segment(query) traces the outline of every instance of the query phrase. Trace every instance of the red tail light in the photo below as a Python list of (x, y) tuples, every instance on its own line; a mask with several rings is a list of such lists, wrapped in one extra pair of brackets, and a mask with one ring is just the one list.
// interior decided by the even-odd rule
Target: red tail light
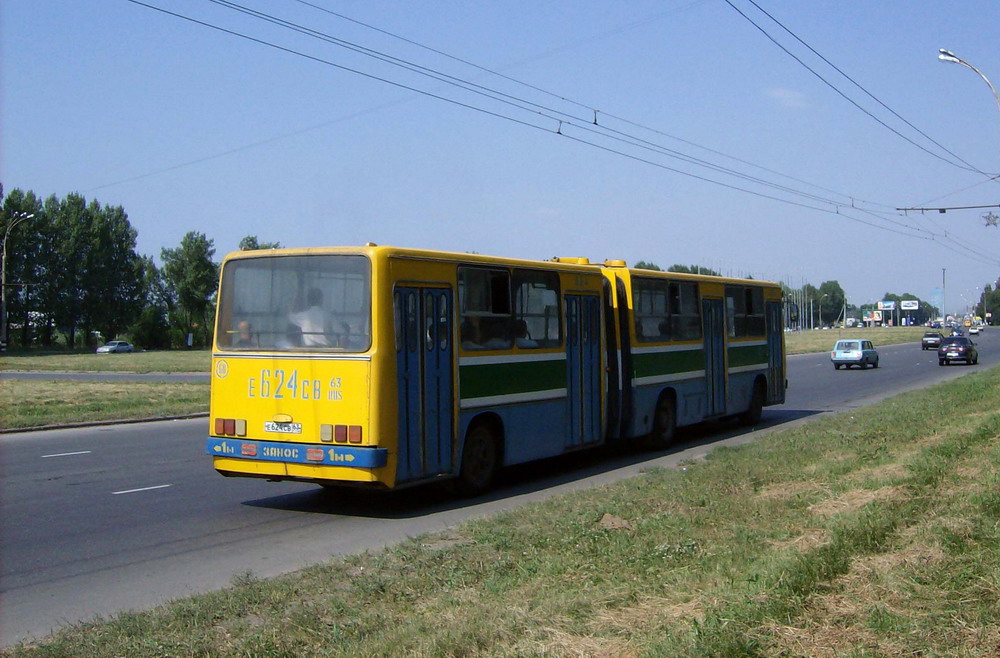
[(216, 418), (214, 421), (214, 434), (225, 436), (246, 436), (246, 421), (243, 419), (232, 419)]

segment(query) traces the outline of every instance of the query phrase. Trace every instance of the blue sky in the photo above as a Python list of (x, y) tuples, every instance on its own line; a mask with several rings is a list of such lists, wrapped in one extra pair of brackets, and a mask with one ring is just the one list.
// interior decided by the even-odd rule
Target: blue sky
[[(151, 5), (282, 47), (283, 51), (123, 0), (5, 0), (0, 7), (0, 178), (6, 191), (29, 188), (42, 196), (79, 192), (104, 204), (123, 205), (138, 232), (139, 252), (155, 256), (194, 229), (213, 239), (220, 258), (248, 234), (289, 247), (376, 243), (543, 259), (558, 255), (707, 265), (728, 274), (783, 280), (795, 286), (838, 279), (853, 304), (871, 303), (887, 291), (933, 300), (947, 268), (947, 307), (957, 311), (978, 298), (977, 288), (1000, 277), (1000, 229), (984, 227), (981, 210), (901, 214), (895, 208), (999, 205), (1000, 111), (987, 85), (971, 69), (937, 60), (938, 48), (948, 48), (1000, 84), (999, 2), (873, 2), (862, 0), (679, 0), (644, 2), (242, 0), (239, 4), (325, 35), (320, 40), (204, 0), (143, 0)], [(331, 36), (474, 86), (492, 99), (337, 46)], [(737, 7), (817, 74), (784, 52), (733, 7)]]

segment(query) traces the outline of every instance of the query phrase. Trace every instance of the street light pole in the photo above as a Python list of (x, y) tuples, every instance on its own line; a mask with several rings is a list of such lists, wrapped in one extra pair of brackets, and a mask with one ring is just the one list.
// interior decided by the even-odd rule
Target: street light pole
[(0, 349), (5, 350), (8, 338), (7, 327), (7, 279), (6, 275), (7, 267), (7, 247), (10, 234), (14, 227), (26, 220), (34, 217), (34, 213), (17, 212), (12, 215), (5, 231), (2, 249), (2, 262), (0, 262)]
[(966, 61), (960, 58), (950, 51), (943, 49), (939, 49), (939, 60), (947, 62), (956, 63), (964, 66), (972, 70), (980, 76), (986, 83), (989, 87), (997, 104), (998, 110), (1000, 110), (1000, 94), (987, 77), (978, 68)]

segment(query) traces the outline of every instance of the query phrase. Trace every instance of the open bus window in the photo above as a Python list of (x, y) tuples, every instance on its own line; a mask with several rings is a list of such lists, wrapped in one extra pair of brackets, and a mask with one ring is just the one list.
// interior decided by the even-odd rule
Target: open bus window
[(559, 299), (559, 275), (555, 272), (524, 270), (514, 270), (514, 340), (517, 347), (524, 349), (555, 347), (561, 345), (562, 337), (561, 332), (562, 324)]
[(371, 307), (370, 264), (365, 256), (336, 255), (296, 256), (268, 255), (262, 257), (232, 260), (226, 263), (222, 278), (217, 338), (219, 347), (225, 349), (362, 352), (371, 345)]
[(510, 348), (512, 344), (512, 324), (510, 282), (510, 273), (505, 270), (470, 267), (460, 267), (458, 273), (460, 313), (460, 338), (463, 349), (472, 350), (493, 350)]
[(765, 315), (762, 289), (754, 286), (726, 286), (726, 299), (728, 330), (730, 337), (764, 336), (766, 331)]

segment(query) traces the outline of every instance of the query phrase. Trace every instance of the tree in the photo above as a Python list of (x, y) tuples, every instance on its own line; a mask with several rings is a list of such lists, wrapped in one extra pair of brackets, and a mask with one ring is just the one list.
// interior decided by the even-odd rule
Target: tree
[(164, 279), (162, 272), (156, 266), (151, 257), (141, 257), (143, 308), (137, 321), (129, 330), (132, 341), (137, 345), (146, 348), (168, 348), (170, 344), (169, 317), (176, 305), (172, 294)]
[(834, 324), (840, 316), (846, 303), (846, 295), (838, 281), (827, 281), (822, 283), (817, 291), (817, 295), (816, 300), (820, 326)]
[(634, 268), (639, 269), (643, 269), (653, 271), (663, 271), (660, 267), (654, 263), (641, 260), (635, 263)]
[(214, 242), (201, 233), (192, 232), (186, 233), (178, 249), (162, 249), (161, 254), (165, 279), (175, 298), (178, 306), (184, 315), (184, 329), (186, 334), (195, 334), (196, 322), (201, 329), (198, 333), (199, 342), (207, 342), (209, 335), (208, 312), (217, 286), (218, 266), (212, 259), (215, 253)]
[(103, 207), (95, 200), (87, 206), (87, 244), (83, 286), (83, 325), (89, 329), (98, 329), (106, 339), (117, 338), (119, 334), (139, 316), (142, 308), (143, 263), (135, 250), (137, 234), (129, 222), (124, 210), (120, 205)]
[(679, 264), (675, 264), (668, 268), (668, 272), (686, 273), (704, 275), (717, 276), (721, 276), (721, 274), (709, 268), (698, 265), (693, 265), (687, 266)]
[(279, 242), (268, 242), (260, 243), (256, 235), (248, 235), (241, 239), (239, 245), (240, 251), (255, 250), (277, 249), (282, 247)]
[[(13, 334), (6, 332), (12, 341), (17, 336), (22, 346), (28, 344), (34, 337), (31, 332), (33, 325), (31, 319), (42, 310), (40, 285), (45, 279), (47, 259), (50, 249), (48, 237), (43, 229), (46, 225), (41, 202), (33, 193), (15, 189), (4, 199), (0, 216), (0, 236), (6, 235), (9, 242), (6, 246), (6, 255), (8, 262), (3, 264), (7, 278), (7, 315), (5, 319), (9, 331), (11, 323), (20, 325), (20, 331)], [(20, 218), (15, 229), (7, 233), (15, 217)]]

